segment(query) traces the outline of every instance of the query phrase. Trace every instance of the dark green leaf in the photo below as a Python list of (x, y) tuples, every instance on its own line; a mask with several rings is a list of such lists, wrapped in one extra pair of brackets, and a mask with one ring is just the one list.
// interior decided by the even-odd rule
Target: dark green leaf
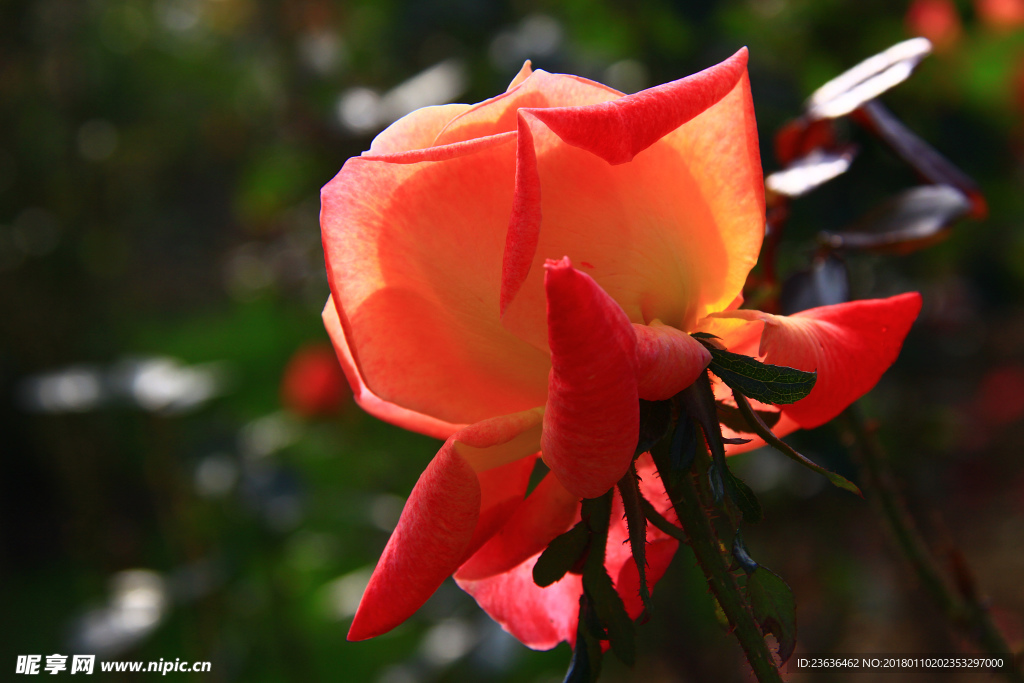
[(791, 404), (807, 396), (813, 388), (816, 380), (816, 373), (803, 371), (792, 368), (767, 364), (747, 356), (709, 347), (712, 357), (709, 369), (731, 388), (740, 392), (749, 397), (766, 404)]
[(635, 662), (635, 635), (633, 621), (629, 616), (621, 599), (603, 565), (595, 562), (587, 562), (583, 575), (583, 587), (593, 606), (599, 620), (607, 629), (611, 649), (621, 661), (630, 666)]
[(638, 444), (635, 453), (637, 455), (647, 452), (666, 435), (671, 425), (672, 414), (670, 401), (653, 401), (639, 400), (640, 420)]
[(672, 436), (670, 452), (670, 472), (679, 473), (690, 470), (695, 459), (697, 444), (697, 432), (693, 420), (684, 412), (679, 418)]
[(629, 469), (617, 485), (622, 499), (633, 560), (638, 570), (640, 596), (646, 612), (650, 613), (652, 607), (650, 595), (646, 577), (646, 531), (647, 521), (642, 508), (640, 492), (635, 468), (632, 464)]
[(697, 339), (716, 339), (720, 338), (715, 335), (709, 333), (703, 332), (695, 332), (690, 335)]
[(611, 490), (598, 498), (582, 500), (581, 517), (590, 530), (592, 549), (585, 562), (582, 579), (584, 590), (602, 627), (606, 629), (612, 651), (626, 664), (632, 665), (635, 659), (635, 639), (633, 623), (604, 566), (605, 551), (611, 512), (612, 494)]
[(728, 495), (734, 500), (743, 516), (743, 520), (749, 523), (756, 523), (763, 518), (762, 510), (756, 495), (745, 483), (726, 468), (725, 484)]
[(544, 462), (542, 458), (538, 457), (535, 462), (530, 475), (527, 488), (525, 495), (529, 496), (536, 487), (550, 471), (550, 468)]
[(793, 653), (796, 642), (796, 608), (794, 596), (789, 586), (780, 577), (763, 567), (759, 567), (748, 576), (746, 588), (755, 619), (760, 625), (764, 633), (772, 633), (778, 641), (780, 658), (784, 664)]
[(713, 458), (724, 461), (724, 447), (722, 441), (721, 429), (717, 417), (714, 398), (709, 376), (705, 372), (691, 385), (677, 395), (680, 403), (686, 414), (697, 421), (704, 433)]
[(533, 570), (533, 577), (536, 584), (541, 587), (549, 586), (562, 578), (578, 561), (587, 549), (590, 533), (586, 524), (581, 521), (568, 531), (555, 538), (544, 551), (538, 559)]
[(562, 683), (592, 683), (597, 682), (601, 667), (602, 651), (600, 644), (599, 630), (593, 612), (585, 593), (580, 598), (580, 606), (577, 630), (576, 646), (574, 650), (569, 669)]

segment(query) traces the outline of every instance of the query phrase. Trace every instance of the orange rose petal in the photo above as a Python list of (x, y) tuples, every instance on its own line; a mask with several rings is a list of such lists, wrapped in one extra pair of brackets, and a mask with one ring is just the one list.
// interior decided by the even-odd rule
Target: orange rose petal
[(579, 499), (567, 491), (550, 471), (509, 518), (497, 533), (459, 568), (455, 575), (457, 580), (476, 580), (508, 571), (540, 552), (557, 536), (566, 531), (579, 517)]
[(505, 93), (479, 103), (452, 119), (436, 138), (435, 145), (445, 145), (508, 132), (516, 130), (518, 113), (521, 109), (591, 105), (622, 97), (622, 93), (601, 84), (578, 77), (551, 73), (541, 70), (533, 70), (527, 77)]
[(499, 274), (512, 195), (515, 156), (505, 142), (474, 141), (455, 157), (451, 149), (433, 148), (410, 152), (422, 163), (397, 163), (391, 158), (354, 157), (323, 190), (321, 220), (329, 282), (346, 341), (363, 383), (382, 400), (451, 424), (470, 424), (491, 416), (507, 414), (544, 404), (549, 366), (547, 352), (531, 347), (505, 329), (498, 315)]
[(399, 521), (386, 546), (363, 595), (348, 634), (348, 640), (363, 640), (383, 634), (400, 624), (413, 614), (459, 565), (472, 538), (479, 517), (481, 498), (480, 486), (476, 474), (467, 462), (451, 448), (449, 439), (420, 477), (404, 508)]
[(546, 264), (545, 288), (548, 300), (547, 315), (552, 364), (542, 438), (542, 452), (545, 461), (566, 488), (581, 499), (601, 496), (622, 477), (631, 463), (638, 437), (639, 419), (636, 366), (636, 337), (631, 325), (620, 307), (589, 276), (574, 269), (568, 258)]
[(375, 137), (369, 150), (364, 155), (377, 155), (415, 150), (432, 146), (437, 135), (452, 119), (470, 108), (469, 104), (447, 104), (421, 108), (404, 116), (393, 123)]
[(517, 87), (529, 77), (533, 73), (531, 60), (526, 60), (518, 73), (510, 83), (506, 91), (507, 92)]
[(550, 650), (563, 641), (574, 642), (578, 618), (579, 600), (582, 593), (582, 580), (579, 574), (568, 573), (559, 581), (545, 588), (538, 587), (533, 579), (533, 569), (540, 552), (509, 571), (474, 580), (456, 577), (457, 584), (474, 599), (502, 627), (526, 646), (536, 650)]
[(597, 105), (531, 110), (533, 114), (568, 144), (587, 150), (613, 164), (620, 164), (632, 160), (634, 156), (716, 103), (732, 90), (746, 70), (747, 50), (743, 48), (724, 62), (688, 77)]
[(365, 411), (380, 419), (403, 428), (437, 438), (446, 439), (463, 425), (449, 423), (421, 413), (401, 407), (380, 398), (369, 389), (364, 382), (354, 361), (340, 321), (338, 312), (331, 297), (329, 297), (322, 315), (325, 327), (333, 344), (342, 369), (352, 389), (355, 400)]
[[(753, 110), (743, 51), (726, 62), (695, 77), (616, 100), (590, 106), (520, 110), (515, 201), (504, 254), (501, 297), (503, 322), (510, 331), (541, 349), (546, 345), (542, 264), (546, 258), (568, 255), (620, 304), (634, 324), (657, 320), (689, 332), (702, 316), (727, 308), (739, 295), (748, 272), (756, 261), (764, 231), (764, 194)], [(612, 126), (611, 112), (634, 118), (640, 136), (625, 143), (631, 153), (653, 132), (683, 121), (625, 164), (611, 166), (606, 159), (618, 159), (614, 141), (608, 149), (599, 148), (599, 140), (573, 139), (570, 123), (589, 125), (591, 115)], [(665, 118), (688, 93), (694, 97), (678, 120)], [(639, 120), (649, 109), (650, 121)]]
[[(537, 450), (536, 436), (523, 442), (520, 436), (533, 433), (540, 417), (539, 410), (495, 418), (463, 428), (448, 438), (415, 485), (369, 582), (349, 631), (348, 640), (368, 639), (387, 632), (410, 617), (433, 593), (513, 512), (525, 493), (534, 460), (526, 457)], [(508, 450), (508, 444), (515, 444), (520, 452), (517, 459)], [(493, 449), (501, 454), (496, 460), (487, 452)]]
[[(915, 292), (882, 299), (864, 300), (810, 309), (787, 317), (746, 310), (723, 313), (717, 317), (746, 320), (749, 325), (763, 326), (758, 353), (766, 362), (819, 373), (811, 395), (791, 405), (781, 406), (782, 412), (803, 428), (813, 428), (831, 420), (855, 400), (871, 389), (897, 357), (903, 342), (921, 307), (921, 296)], [(748, 330), (738, 329), (736, 335), (749, 335)]]
[(481, 506), (479, 519), (473, 535), (463, 558), (473, 556), (502, 529), (524, 501), (524, 497), (537, 457), (527, 457), (477, 474), (481, 489)]
[(657, 320), (648, 325), (633, 324), (637, 339), (638, 389), (640, 399), (655, 401), (669, 399), (693, 383), (710, 362), (711, 358), (710, 352), (699, 342), (680, 330), (662, 324)]
[[(570, 573), (551, 586), (542, 589), (533, 582), (532, 571), (538, 557), (537, 553), (512, 569), (486, 577), (473, 579), (457, 574), (456, 579), (459, 586), (473, 597), (484, 610), (510, 633), (529, 647), (536, 649), (551, 649), (561, 642), (575, 643), (579, 603), (582, 587), (581, 576)], [(605, 565), (630, 615), (635, 619), (643, 610), (639, 597), (639, 575), (628, 544), (621, 500), (616, 490), (605, 554)], [(678, 547), (678, 542), (649, 524), (647, 534), (647, 579), (650, 588), (664, 575)], [(636, 460), (642, 493), (655, 508), (675, 524), (677, 519), (649, 455), (645, 454)]]

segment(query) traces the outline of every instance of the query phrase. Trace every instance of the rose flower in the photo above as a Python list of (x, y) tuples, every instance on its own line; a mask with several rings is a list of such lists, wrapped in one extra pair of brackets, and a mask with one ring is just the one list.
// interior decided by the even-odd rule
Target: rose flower
[[(664, 401), (690, 385), (711, 361), (708, 351), (688, 333), (709, 331), (731, 350), (819, 374), (811, 395), (780, 410), (779, 435), (825, 423), (874, 385), (895, 358), (921, 304), (917, 293), (819, 308), (787, 318), (739, 308), (744, 281), (757, 259), (765, 227), (763, 180), (744, 49), (727, 61), (692, 76), (628, 96), (587, 79), (523, 68), (505, 93), (476, 105), (453, 104), (416, 110), (381, 133), (362, 156), (351, 158), (322, 192), (321, 226), (331, 293), (323, 317), (357, 401), (366, 411), (393, 424), (446, 440), (413, 489), (361, 601), (348, 638), (363, 639), (384, 633), (407, 619), (450, 574), (501, 625), (530, 647), (543, 649), (574, 640), (582, 580), (573, 572), (545, 589), (534, 584), (531, 571), (541, 550), (580, 518), (580, 499), (602, 496), (628, 471), (638, 443), (639, 399)], [(631, 616), (641, 612), (638, 571), (630, 558), (617, 491), (605, 565)], [(652, 586), (664, 572), (678, 543), (648, 525), (647, 580)], [(648, 455), (637, 461), (644, 494), (662, 514), (676, 520)], [(538, 456), (551, 470), (528, 496), (526, 492)]]

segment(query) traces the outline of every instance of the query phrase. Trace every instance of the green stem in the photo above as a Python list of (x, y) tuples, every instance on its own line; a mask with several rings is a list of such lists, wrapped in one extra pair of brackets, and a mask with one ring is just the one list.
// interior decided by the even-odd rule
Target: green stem
[[(869, 427), (860, 406), (855, 403), (843, 413), (843, 424), (855, 447), (854, 451), (861, 469), (863, 487), (887, 526), (898, 548), (908, 561), (925, 590), (953, 625), (970, 638), (987, 654), (1001, 656), (1012, 654), (1012, 649), (992, 619), (986, 606), (973, 591), (956, 592), (944, 577), (934, 557), (921, 535), (900, 494), (883, 448), (874, 430)], [(1015, 683), (1024, 683), (1024, 675), (1014, 661), (1010, 665), (999, 670), (1006, 679)]]
[(641, 496), (640, 501), (642, 509), (647, 520), (656, 528), (684, 544), (688, 543), (688, 539), (682, 529), (675, 525), (659, 513), (647, 499)]
[(687, 473), (673, 482), (671, 477), (662, 476), (674, 505), (676, 512), (697, 562), (705, 576), (710, 588), (733, 628), (733, 635), (737, 638), (758, 681), (762, 683), (771, 682), (781, 683), (781, 677), (759, 627), (755, 621), (751, 609), (734, 576), (729, 569), (729, 563), (723, 555), (722, 547), (701, 499), (694, 475)]

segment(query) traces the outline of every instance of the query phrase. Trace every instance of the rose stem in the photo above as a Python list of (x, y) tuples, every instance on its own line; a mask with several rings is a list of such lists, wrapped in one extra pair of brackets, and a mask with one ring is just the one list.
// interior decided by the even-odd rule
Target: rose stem
[[(901, 496), (884, 450), (873, 427), (869, 426), (860, 406), (855, 402), (842, 415), (843, 430), (860, 469), (863, 489), (888, 528), (895, 543), (909, 563), (927, 592), (952, 624), (990, 655), (999, 656), (1013, 655), (1012, 649), (992, 620), (989, 611), (973, 590), (956, 592), (944, 578), (939, 566), (920, 533)], [(1024, 675), (1014, 660), (999, 670), (1007, 680), (1017, 683), (1024, 683)]]
[(662, 478), (692, 550), (711, 590), (733, 628), (733, 633), (739, 642), (758, 681), (781, 683), (781, 677), (747, 601), (729, 568), (729, 564), (723, 556), (720, 543), (706, 509), (701, 501), (694, 474), (685, 473), (675, 481), (664, 472)]

